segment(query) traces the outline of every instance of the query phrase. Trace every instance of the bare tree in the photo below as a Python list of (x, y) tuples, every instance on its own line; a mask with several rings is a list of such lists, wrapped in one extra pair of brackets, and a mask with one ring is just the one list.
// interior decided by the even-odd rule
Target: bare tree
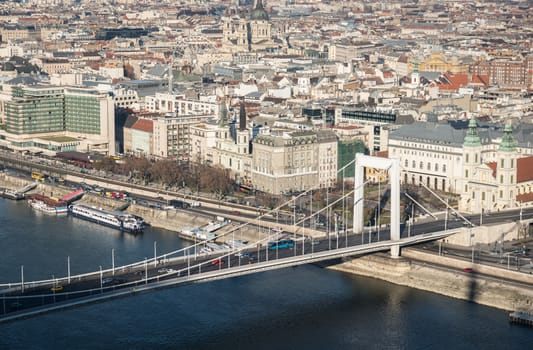
[(200, 170), (199, 179), (200, 187), (202, 190), (214, 193), (217, 199), (222, 199), (228, 194), (232, 192), (233, 188), (233, 182), (230, 177), (230, 170), (220, 167), (215, 167), (201, 166)]

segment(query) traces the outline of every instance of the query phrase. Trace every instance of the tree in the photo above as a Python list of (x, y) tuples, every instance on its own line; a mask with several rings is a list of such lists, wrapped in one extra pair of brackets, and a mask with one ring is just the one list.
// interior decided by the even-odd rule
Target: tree
[(103, 157), (98, 161), (93, 164), (93, 167), (98, 170), (102, 170), (107, 171), (114, 172), (115, 168), (116, 168), (116, 164), (115, 160), (109, 157)]
[(150, 170), (153, 164), (145, 157), (131, 157), (126, 159), (124, 165), (124, 169), (126, 174), (130, 173), (132, 177), (137, 179), (141, 181), (142, 183), (146, 184), (150, 182), (151, 176)]
[(185, 175), (182, 169), (176, 161), (172, 160), (161, 160), (154, 163), (150, 170), (153, 180), (160, 182), (164, 185), (169, 187), (172, 186), (181, 186), (185, 179)]

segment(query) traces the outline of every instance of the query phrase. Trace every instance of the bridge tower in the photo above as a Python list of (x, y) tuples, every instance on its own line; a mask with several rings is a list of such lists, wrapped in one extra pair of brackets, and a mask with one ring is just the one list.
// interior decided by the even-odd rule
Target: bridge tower
[[(353, 218), (353, 233), (363, 233), (364, 207), (364, 167), (372, 167), (374, 168), (388, 170), (391, 186), (391, 222), (390, 224), (391, 240), (400, 240), (400, 160), (397, 158), (390, 159), (365, 155), (361, 153), (357, 153), (355, 163), (355, 184)], [(400, 249), (399, 245), (391, 246), (391, 257), (400, 257)]]

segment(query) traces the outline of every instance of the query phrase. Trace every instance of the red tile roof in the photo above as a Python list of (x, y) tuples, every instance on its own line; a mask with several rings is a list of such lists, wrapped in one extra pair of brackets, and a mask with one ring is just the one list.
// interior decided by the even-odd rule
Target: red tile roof
[(525, 193), (516, 195), (516, 201), (524, 203), (527, 202), (533, 202), (533, 193), (529, 192), (530, 193)]
[(517, 159), (517, 183), (532, 181), (533, 181), (533, 156), (522, 158)]
[[(533, 181), (533, 156), (521, 158), (517, 158), (517, 171), (516, 169), (517, 176), (516, 180), (518, 184), (519, 183)], [(497, 168), (497, 162), (490, 162), (485, 164), (492, 169), (492, 176), (496, 178)]]
[(487, 166), (492, 169), (492, 176), (495, 177), (496, 177), (497, 167), (497, 163), (495, 162), (490, 162), (485, 164), (487, 165)]
[(138, 130), (152, 133), (153, 131), (153, 122), (152, 120), (144, 119), (139, 119), (132, 125), (132, 129), (134, 129)]
[(471, 85), (478, 85), (489, 86), (489, 77), (485, 75), (472, 75), (465, 73), (459, 73), (455, 74), (451, 73), (446, 73), (440, 76), (436, 82), (437, 87), (441, 90), (446, 91), (456, 91), (463, 87)]

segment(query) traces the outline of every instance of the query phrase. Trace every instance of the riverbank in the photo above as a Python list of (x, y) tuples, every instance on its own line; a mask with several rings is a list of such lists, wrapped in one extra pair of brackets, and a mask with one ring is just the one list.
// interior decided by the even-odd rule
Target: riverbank
[[(137, 205), (132, 203), (125, 211), (132, 214), (140, 216), (151, 226), (164, 229), (171, 231), (178, 232), (184, 229), (204, 226), (215, 219), (218, 215), (215, 213), (198, 213), (190, 210), (170, 209), (160, 209)], [(75, 202), (111, 210), (115, 210), (125, 204), (125, 201), (101, 196), (91, 193), (85, 193), (81, 200)], [(235, 234), (230, 237), (222, 237), (216, 241), (223, 242), (227, 239), (238, 239), (244, 241), (256, 241), (265, 237), (267, 233), (263, 232), (250, 225), (239, 229)], [(73, 191), (73, 189), (62, 186), (58, 186), (43, 182), (38, 182), (38, 186), (26, 195), (37, 193), (53, 197), (60, 197)], [(0, 188), (5, 188), (13, 190), (19, 189), (33, 182), (29, 180), (1, 173), (0, 176)], [(238, 226), (238, 223), (233, 223), (216, 232), (220, 235)], [(223, 215), (228, 219), (232, 220), (239, 219), (235, 215)], [(130, 188), (124, 187), (119, 190), (132, 192)], [(154, 195), (151, 192), (145, 191), (142, 195)], [(101, 186), (105, 186), (105, 183), (97, 183)], [(204, 210), (212, 206), (207, 205)]]
[[(533, 305), (533, 288), (523, 284), (528, 283), (533, 286), (533, 275), (526, 274), (490, 266), (474, 264), (470, 264), (464, 261), (423, 252), (410, 248), (403, 248), (402, 257), (397, 259), (391, 258), (387, 253), (365, 256), (349, 260), (329, 268), (357, 275), (375, 278), (396, 284), (427, 291), (500, 309), (511, 311), (522, 309), (531, 309)], [(463, 268), (472, 268), (471, 272), (465, 272)], [(518, 280), (522, 283), (514, 283)]]
[[(470, 265), (462, 261), (429, 254), (422, 254), (413, 249), (402, 249), (402, 259), (391, 259), (386, 255), (374, 255), (351, 260), (332, 268), (356, 274), (380, 279), (397, 284), (424, 290), (497, 308), (508, 310), (516, 310), (522, 308), (532, 308), (533, 298), (533, 288), (525, 288), (503, 282), (502, 278), (507, 278), (516, 274), (517, 278), (526, 278), (528, 283), (533, 284), (533, 276), (502, 269), (494, 268), (482, 265), (473, 266), (474, 271), (480, 273), (464, 273), (462, 269)], [(172, 231), (179, 231), (187, 227), (200, 227), (213, 220), (214, 215), (195, 213), (191, 211), (173, 210), (164, 210), (131, 204), (127, 211), (145, 218), (152, 226), (166, 229)], [(268, 235), (268, 229), (263, 228), (263, 232), (249, 226), (240, 229), (232, 236), (227, 238), (253, 242)], [(91, 194), (86, 194), (81, 202), (92, 205), (115, 209), (125, 202)], [(70, 193), (72, 189), (44, 183), (39, 183), (36, 189), (31, 192), (58, 196)], [(26, 180), (1, 174), (0, 179), (0, 187), (15, 189), (23, 187), (32, 181)], [(447, 269), (436, 268), (429, 264), (445, 265)], [(223, 230), (234, 228), (237, 224), (233, 224)], [(418, 263), (418, 260), (426, 261), (430, 264)], [(495, 277), (489, 278), (484, 276), (489, 275)], [(218, 241), (224, 242), (224, 238)]]

